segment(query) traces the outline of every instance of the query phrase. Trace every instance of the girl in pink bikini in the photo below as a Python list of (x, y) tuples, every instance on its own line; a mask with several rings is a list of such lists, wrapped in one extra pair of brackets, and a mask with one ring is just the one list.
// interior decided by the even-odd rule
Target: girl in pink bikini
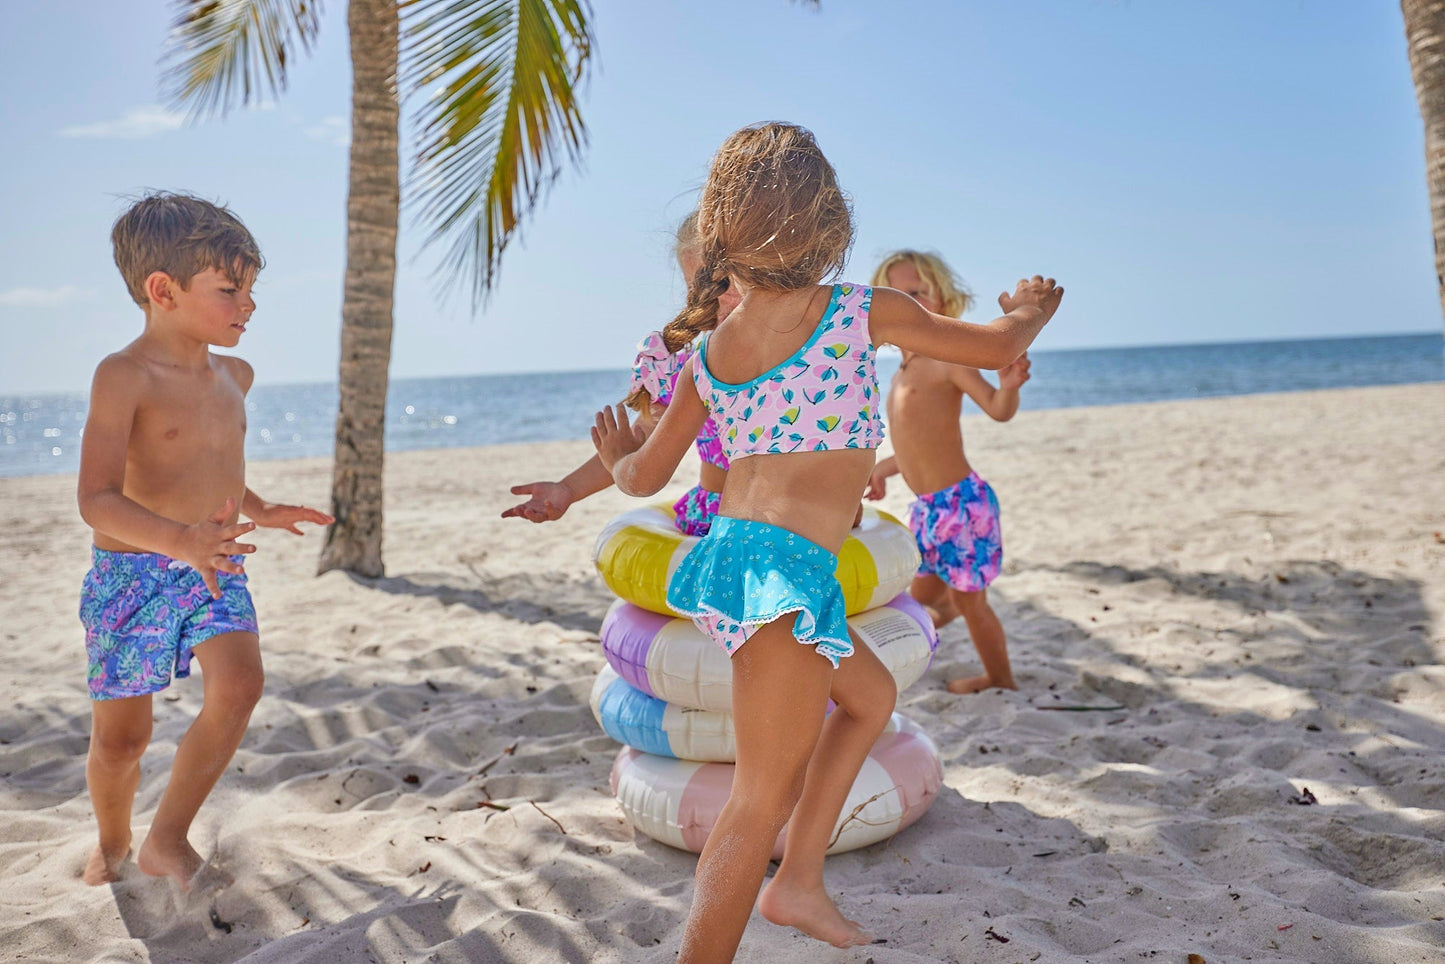
[[(676, 380), (692, 353), (692, 337), (675, 330), (670, 339), (664, 332), (652, 332), (639, 345), (628, 395), (623, 403), (639, 413), (639, 422), (647, 426), (654, 425), (671, 400)], [(614, 484), (611, 476), (596, 455), (559, 481), (532, 482), (511, 487), (512, 494), (530, 496), (529, 500), (503, 511), (502, 517), (521, 517), (537, 523), (560, 519), (571, 505)], [(699, 482), (679, 499), (674, 506), (676, 528), (688, 536), (705, 536), (717, 511), (729, 464), (721, 446), (715, 424), (709, 419), (699, 431), (694, 444), (701, 460)], [(697, 212), (692, 213), (678, 226), (675, 254), (685, 279), (693, 279), (702, 263), (697, 234)], [(740, 299), (726, 290), (718, 298), (717, 321), (724, 319)]]
[[(631, 425), (624, 405), (598, 413), (593, 438), (602, 463), (624, 493), (651, 496), (666, 484), (710, 417), (731, 465), (713, 526), (679, 565), (669, 582), (668, 605), (687, 614), (731, 655), (737, 757), (731, 794), (702, 851), (680, 961), (731, 961), (755, 903), (764, 917), (840, 947), (872, 940), (861, 924), (845, 918), (824, 888), (823, 858), (849, 789), (895, 706), (894, 680), (875, 654), (851, 638), (835, 568), (883, 437), (873, 346), (882, 342), (960, 364), (999, 370), (1022, 354), (1057, 308), (1063, 290), (1037, 275), (1000, 300), (1006, 314), (984, 326), (931, 313), (901, 291), (821, 282), (840, 271), (852, 239), (852, 215), (832, 169), (807, 130), (773, 122), (742, 129), (727, 139), (714, 157), (699, 208), (701, 267), (690, 287), (687, 307), (663, 332), (675, 343), (708, 331), (684, 366), (667, 409), (650, 435)], [(772, 849), (784, 824), (788, 829), (782, 863), (760, 894)], [(736, 309), (719, 321), (719, 300), (724, 291), (741, 297)]]

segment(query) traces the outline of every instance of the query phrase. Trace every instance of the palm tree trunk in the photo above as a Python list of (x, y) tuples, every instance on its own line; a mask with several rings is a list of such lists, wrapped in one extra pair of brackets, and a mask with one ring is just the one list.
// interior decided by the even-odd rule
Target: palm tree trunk
[(1402, 0), (1407, 45), (1418, 102), (1424, 125), (1427, 181), (1431, 205), (1438, 289), (1445, 314), (1445, 0)]
[(399, 197), (399, 104), (397, 92), (399, 29), (397, 0), (349, 0), (348, 16), (353, 80), (347, 235), (347, 257), (342, 314), (339, 411), (337, 421), (331, 511), (336, 518), (322, 551), (318, 572), (341, 569), (368, 577), (382, 576), (383, 480), (383, 442), (391, 340)]

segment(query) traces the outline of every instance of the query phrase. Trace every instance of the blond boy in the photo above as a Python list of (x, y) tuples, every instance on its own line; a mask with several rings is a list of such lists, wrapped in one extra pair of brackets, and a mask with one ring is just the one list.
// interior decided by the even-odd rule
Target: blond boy
[[(910, 509), (910, 521), (923, 561), (909, 592), (929, 610), (937, 627), (963, 616), (985, 673), (948, 682), (951, 693), (974, 693), (990, 687), (1015, 689), (1002, 624), (987, 602), (987, 588), (1002, 568), (1002, 550), (999, 505), (992, 488), (973, 470), (965, 456), (959, 419), (965, 394), (996, 421), (1007, 421), (1017, 412), (1020, 387), (1030, 378), (1026, 354), (1000, 372), (997, 389), (976, 369), (947, 363), (904, 351), (901, 367), (890, 383), (887, 406), (889, 433), (895, 455), (876, 464), (866, 495), (871, 499), (883, 498), (888, 477), (898, 473), (918, 496)], [(903, 290), (930, 311), (957, 318), (969, 306), (970, 296), (938, 255), (904, 249), (887, 256), (875, 272), (871, 284)], [(999, 299), (1005, 313), (1013, 307), (1007, 294)]]
[(263, 262), (254, 238), (230, 211), (189, 195), (158, 193), (140, 199), (116, 221), (112, 235), (115, 260), (132, 298), (146, 315), (141, 336), (100, 363), (94, 376), (82, 448), (78, 493), (80, 513), (93, 530), (93, 565), (83, 584), (80, 613), (86, 636), (93, 729), (85, 773), (99, 828), (99, 843), (82, 874), (91, 885), (114, 881), (131, 849), (131, 809), (140, 778), (140, 759), (151, 737), (152, 695), (189, 673), (193, 653), (203, 669), (203, 707), (177, 747), (171, 777), (136, 861), (142, 871), (189, 888), (204, 862), (187, 840), (191, 822), (238, 747), (264, 684), (257, 628), (242, 561), (255, 547), (235, 540), (259, 525), (300, 533), (298, 522), (329, 524), (333, 518), (313, 508), (267, 503), (245, 486), (244, 472), (245, 396), (253, 380), (252, 368), (239, 358), (211, 353), (211, 347), (236, 347), (255, 308), (250, 289)]

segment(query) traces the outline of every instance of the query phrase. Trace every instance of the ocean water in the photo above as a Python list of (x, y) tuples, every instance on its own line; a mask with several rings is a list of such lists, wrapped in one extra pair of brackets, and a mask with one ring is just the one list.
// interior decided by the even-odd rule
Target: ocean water
[[(1034, 352), (1030, 381), (1022, 391), (1022, 408), (1041, 409), (1347, 387), (1445, 381), (1445, 347), (1441, 333), (1309, 340)], [(612, 370), (392, 380), (387, 402), (386, 449), (392, 451), (585, 438), (597, 408), (625, 393), (629, 373)], [(87, 403), (84, 392), (23, 396), (0, 394), (0, 477), (76, 471)], [(258, 385), (248, 396), (247, 457), (259, 460), (331, 455), (338, 396), (335, 384), (303, 385)], [(885, 352), (878, 363), (884, 384), (897, 368), (898, 355)]]

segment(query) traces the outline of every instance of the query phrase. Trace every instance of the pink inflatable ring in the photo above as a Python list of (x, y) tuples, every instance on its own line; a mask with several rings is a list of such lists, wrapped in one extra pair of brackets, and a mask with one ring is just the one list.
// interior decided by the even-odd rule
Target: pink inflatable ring
[[(895, 712), (888, 728), (871, 749), (842, 809), (828, 854), (845, 852), (886, 839), (921, 818), (936, 797), (943, 782), (939, 752), (925, 733), (913, 722)], [(700, 853), (730, 793), (734, 764), (702, 763), (653, 755), (625, 746), (615, 759), (610, 778), (611, 789), (633, 827), (665, 845)], [(781, 859), (786, 833), (786, 827), (774, 847), (773, 859)]]

